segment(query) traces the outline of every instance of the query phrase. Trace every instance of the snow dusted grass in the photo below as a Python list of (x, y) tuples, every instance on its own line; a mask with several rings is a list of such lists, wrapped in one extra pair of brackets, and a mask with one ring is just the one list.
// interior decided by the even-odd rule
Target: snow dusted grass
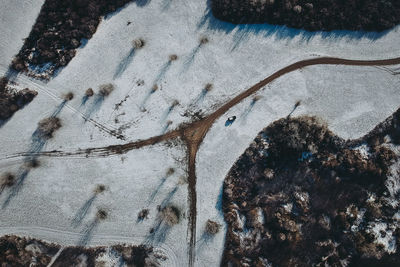
[[(218, 22), (210, 16), (205, 1), (173, 0), (167, 6), (162, 0), (153, 0), (143, 6), (132, 3), (113, 16), (102, 21), (95, 35), (84, 47), (79, 49), (75, 58), (56, 77), (46, 84), (18, 77), (16, 81), (39, 91), (39, 95), (0, 129), (2, 168), (12, 171), (20, 166), (15, 160), (3, 160), (6, 155), (27, 151), (38, 122), (60, 109), (58, 116), (64, 124), (46, 144), (44, 150), (74, 150), (80, 148), (97, 147), (125, 142), (98, 129), (92, 122), (83, 120), (90, 113), (92, 119), (110, 129), (122, 131), (127, 140), (137, 140), (161, 134), (191, 119), (182, 115), (187, 110), (210, 113), (223, 103), (275, 71), (295, 61), (316, 56), (334, 56), (355, 59), (378, 59), (396, 57), (400, 54), (400, 35), (398, 27), (375, 39), (350, 33), (312, 34), (265, 25), (239, 26)], [(144, 242), (157, 217), (156, 206), (167, 200), (180, 208), (183, 214), (187, 213), (187, 187), (178, 183), (186, 174), (186, 167), (182, 164), (185, 154), (181, 147), (167, 148), (163, 144), (108, 158), (42, 158), (40, 167), (31, 171), (21, 191), (4, 211), (0, 225), (0, 233), (22, 233), (66, 244), (76, 244), (85, 226), (94, 218), (97, 206), (109, 210), (109, 217), (98, 225), (88, 245), (128, 240), (136, 244)], [(313, 66), (288, 74), (273, 82), (256, 95), (261, 97), (255, 102), (250, 98), (231, 109), (213, 125), (200, 148), (197, 160), (197, 266), (218, 266), (222, 252), (225, 232), (220, 200), (222, 182), (230, 168), (261, 129), (270, 123), (289, 114), (298, 100), (301, 104), (292, 115), (317, 115), (327, 122), (331, 129), (344, 138), (356, 138), (366, 133), (398, 108), (400, 77), (379, 68), (367, 67)], [(11, 30), (0, 44), (2, 73), (22, 44), (21, 39), (27, 36), (40, 6), (32, 1), (24, 1), (24, 5), (15, 0), (2, 3), (8, 7), (0, 9), (8, 14), (1, 23), (12, 23)], [(187, 262), (187, 218), (182, 216), (181, 221), (169, 230), (165, 243), (156, 245), (173, 252), (168, 252), (171, 259), (164, 264), (171, 266), (185, 266)], [(71, 221), (76, 212), (91, 196), (95, 184), (105, 184), (108, 189), (97, 197), (80, 227), (74, 228)], [(222, 225), (221, 230), (206, 241), (202, 240), (206, 223), (210, 219)], [(101, 84), (114, 84), (114, 91), (101, 101), (97, 101)], [(149, 218), (136, 224), (137, 214), (144, 208), (150, 208)], [(22, 23), (21, 18), (5, 11), (7, 9), (31, 13)], [(132, 53), (132, 40), (143, 39), (145, 45)], [(229, 116), (237, 116), (237, 120), (228, 128), (223, 125)], [(63, 95), (72, 92), (75, 97), (62, 106)], [(172, 166), (177, 171), (165, 178), (166, 170)], [(93, 88), (94, 97), (86, 97), (85, 90)], [(150, 204), (149, 197), (159, 188)], [(200, 38), (207, 38), (208, 42), (199, 43)], [(154, 83), (159, 87), (152, 92)], [(177, 55), (173, 61), (169, 55)]]

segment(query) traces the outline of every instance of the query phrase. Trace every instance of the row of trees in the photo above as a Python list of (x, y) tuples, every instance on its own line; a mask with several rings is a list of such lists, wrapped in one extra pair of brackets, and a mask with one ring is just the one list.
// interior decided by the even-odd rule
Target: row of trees
[(278, 1), (270, 0), (212, 0), (212, 9), (213, 13), (217, 18), (234, 23), (266, 23), (284, 25), (295, 28), (303, 28), (311, 31), (324, 30), (328, 31), (335, 30), (351, 30), (382, 31), (391, 28), (400, 23), (400, 2), (396, 0), (384, 0), (380, 1), (372, 0), (351, 0), (347, 1), (341, 0), (282, 0)]

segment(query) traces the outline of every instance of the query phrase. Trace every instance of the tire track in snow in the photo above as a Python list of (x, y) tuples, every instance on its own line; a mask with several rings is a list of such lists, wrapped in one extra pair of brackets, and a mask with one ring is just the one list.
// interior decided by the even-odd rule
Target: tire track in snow
[[(388, 59), (374, 60), (355, 60), (331, 57), (319, 57), (317, 58), (307, 59), (295, 62), (281, 69), (239, 94), (212, 113), (201, 120), (188, 124), (184, 124), (177, 130), (172, 131), (162, 135), (139, 141), (120, 145), (109, 146), (105, 147), (91, 148), (74, 152), (51, 151), (38, 153), (37, 156), (45, 156), (52, 157), (81, 155), (85, 152), (88, 157), (91, 154), (104, 157), (109, 155), (126, 153), (131, 150), (154, 144), (177, 137), (181, 137), (185, 142), (187, 146), (188, 156), (188, 181), (189, 221), (188, 229), (189, 249), (188, 253), (190, 267), (194, 266), (195, 258), (196, 227), (197, 209), (196, 178), (196, 171), (195, 169), (197, 152), (205, 136), (215, 121), (231, 108), (253, 94), (260, 90), (273, 81), (284, 75), (308, 66), (319, 65), (333, 65), (356, 66), (376, 66), (395, 65), (400, 64), (400, 57)], [(24, 156), (24, 153), (8, 156), (7, 158), (19, 157)]]
[[(44, 84), (34, 80), (22, 74), (18, 74), (12, 81), (23, 87), (28, 87), (37, 91), (42, 92), (49, 96), (56, 101), (63, 101), (65, 100), (51, 91), (57, 91), (57, 90), (49, 87)], [(111, 127), (87, 117), (84, 113), (75, 108), (66, 102), (65, 107), (69, 109), (73, 112), (77, 114), (85, 120), (93, 124), (97, 128), (109, 134), (110, 135), (122, 140), (126, 141), (126, 137), (123, 135), (118, 133), (116, 128), (111, 129)], [(0, 66), (1, 71), (4, 72), (5, 69), (4, 66)]]

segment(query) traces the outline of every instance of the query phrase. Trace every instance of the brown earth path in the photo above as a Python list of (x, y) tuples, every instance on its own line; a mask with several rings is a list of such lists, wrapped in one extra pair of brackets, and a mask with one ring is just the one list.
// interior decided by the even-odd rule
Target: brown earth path
[[(395, 65), (400, 64), (400, 57), (390, 59), (374, 60), (354, 60), (330, 57), (321, 57), (303, 60), (291, 64), (281, 69), (244, 91), (204, 118), (198, 121), (188, 124), (184, 124), (179, 128), (162, 135), (153, 137), (147, 139), (120, 145), (114, 145), (103, 147), (83, 149), (72, 152), (54, 151), (40, 152), (33, 155), (37, 156), (60, 157), (80, 156), (91, 157), (104, 157), (113, 155), (126, 153), (131, 150), (147, 146), (156, 144), (160, 142), (179, 137), (184, 141), (187, 147), (188, 161), (188, 185), (189, 217), (188, 229), (189, 243), (189, 266), (193, 267), (195, 260), (196, 224), (197, 210), (196, 175), (196, 157), (198, 149), (204, 138), (214, 122), (231, 108), (276, 79), (286, 74), (305, 67), (315, 65), (336, 65), (359, 66), (376, 66)], [(26, 153), (13, 154), (5, 158), (11, 158), (27, 156), (32, 156), (32, 154)]]

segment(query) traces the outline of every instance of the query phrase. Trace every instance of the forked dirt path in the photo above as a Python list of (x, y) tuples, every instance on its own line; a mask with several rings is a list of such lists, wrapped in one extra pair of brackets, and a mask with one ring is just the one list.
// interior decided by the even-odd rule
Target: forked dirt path
[[(111, 155), (122, 154), (134, 149), (156, 144), (160, 142), (179, 137), (184, 141), (187, 147), (188, 163), (188, 191), (189, 213), (188, 233), (189, 237), (189, 266), (193, 267), (195, 260), (196, 224), (197, 210), (196, 175), (196, 156), (201, 143), (211, 127), (216, 120), (230, 109), (274, 80), (286, 74), (305, 67), (315, 65), (337, 65), (360, 66), (376, 66), (395, 65), (400, 64), (400, 57), (390, 59), (376, 60), (353, 60), (329, 57), (322, 57), (310, 59), (302, 60), (289, 65), (279, 70), (235, 97), (226, 103), (215, 111), (201, 120), (189, 124), (185, 124), (176, 130), (171, 131), (165, 134), (147, 139), (120, 145), (113, 145), (104, 147), (92, 148), (69, 152), (57, 151), (40, 152), (34, 155), (38, 156), (59, 157), (71, 157), (75, 156), (96, 157), (106, 157)], [(5, 158), (11, 158), (27, 156), (32, 156), (32, 154), (26, 153), (13, 154)]]

